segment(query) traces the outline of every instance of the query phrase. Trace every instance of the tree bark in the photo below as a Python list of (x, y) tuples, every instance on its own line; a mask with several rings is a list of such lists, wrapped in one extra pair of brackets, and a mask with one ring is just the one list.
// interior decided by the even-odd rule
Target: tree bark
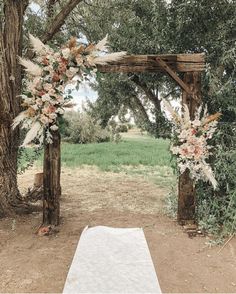
[[(189, 171), (185, 171), (184, 173), (180, 175), (179, 180), (178, 191), (179, 189), (178, 196), (178, 211), (177, 218), (179, 223), (183, 225), (189, 222), (195, 222), (196, 194), (193, 181), (189, 175)], [(193, 72), (194, 73), (188, 72), (190, 73), (185, 73), (184, 77), (184, 81), (194, 93), (197, 98), (197, 100), (194, 99), (184, 91), (182, 97), (182, 103), (187, 105), (189, 109), (190, 113), (190, 119), (193, 121), (196, 109), (200, 106), (201, 102), (201, 74)]]
[(44, 188), (43, 203), (43, 225), (59, 225), (60, 209), (60, 204), (61, 188), (60, 183), (61, 165), (60, 142), (60, 135), (59, 131), (53, 131), (53, 143), (49, 144), (45, 142), (44, 157), (44, 165), (43, 178), (44, 176), (43, 184)]
[(13, 214), (15, 212), (27, 212), (27, 204), (23, 203), (17, 186), (17, 156), (19, 140), (19, 130), (12, 131), (11, 125), (14, 117), (17, 116), (20, 110), (20, 100), (17, 96), (21, 93), (21, 69), (18, 63), (17, 57), (21, 55), (22, 45), (22, 36), (23, 18), (25, 10), (28, 4), (28, 1), (5, 0), (3, 7), (3, 15), (1, 16), (0, 31), (0, 106), (1, 104), (0, 113), (0, 217)]
[[(19, 128), (13, 131), (11, 127), (13, 118), (17, 116), (20, 110), (20, 100), (17, 96), (21, 94), (22, 77), (21, 68), (18, 63), (18, 56), (21, 56), (22, 46), (22, 37), (23, 19), (25, 10), (29, 4), (29, 0), (4, 0), (3, 7), (3, 12), (0, 17), (0, 92), (0, 176), (0, 217), (13, 214), (14, 212), (23, 213), (29, 212), (29, 205), (23, 202), (17, 187), (17, 156), (19, 141)], [(49, 42), (64, 23), (65, 19), (70, 13), (82, 0), (69, 0), (67, 4), (63, 6), (62, 10), (53, 18), (50, 26), (48, 26), (43, 36), (43, 42)], [(30, 51), (28, 51), (28, 58), (32, 57)]]
[(132, 111), (136, 119), (136, 121), (141, 118), (141, 121), (145, 124), (147, 129), (151, 129), (152, 127), (152, 123), (149, 118), (148, 114), (140, 99), (139, 99), (137, 95), (135, 95), (131, 97), (130, 105), (130, 109), (132, 109)]
[(162, 138), (169, 138), (170, 136), (171, 128), (166, 119), (161, 109), (161, 100), (158, 99), (158, 89), (156, 89), (157, 94), (156, 92), (155, 94), (154, 91), (148, 87), (146, 83), (140, 80), (140, 79), (137, 75), (133, 75), (131, 79), (144, 93), (149, 100), (151, 101), (154, 106), (154, 110), (153, 113), (155, 117), (155, 123), (150, 122), (149, 127), (151, 129), (146, 129), (150, 132), (157, 138), (161, 137)]

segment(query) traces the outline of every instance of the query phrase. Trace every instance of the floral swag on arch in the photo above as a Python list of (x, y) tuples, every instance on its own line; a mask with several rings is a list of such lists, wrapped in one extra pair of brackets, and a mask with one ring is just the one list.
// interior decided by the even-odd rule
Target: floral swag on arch
[(211, 156), (213, 147), (209, 142), (217, 128), (218, 120), (221, 114), (217, 113), (213, 115), (208, 115), (207, 111), (207, 107), (203, 110), (201, 105), (197, 110), (195, 114), (194, 120), (191, 120), (189, 110), (187, 105), (184, 105), (182, 115), (175, 111), (175, 110), (167, 100), (163, 100), (164, 108), (171, 114), (174, 125), (174, 130), (172, 144), (170, 150), (177, 158), (177, 164), (180, 174), (182, 174), (187, 170), (189, 170), (191, 178), (196, 182), (201, 180), (210, 182), (215, 190), (217, 186), (217, 182), (215, 178), (214, 173), (209, 163), (209, 157)]
[[(97, 44), (91, 44), (86, 46), (83, 44), (77, 44), (76, 38), (72, 38), (67, 45), (56, 51), (44, 44), (36, 37), (29, 35), (30, 41), (36, 55), (35, 62), (21, 58), (20, 62), (25, 68), (27, 75), (25, 82), (25, 91), (21, 96), (23, 103), (24, 110), (14, 119), (13, 128), (21, 124), (23, 129), (28, 129), (25, 139), (22, 146), (26, 146), (37, 138), (40, 144), (47, 143), (52, 143), (52, 132), (58, 130), (58, 120), (64, 113), (66, 108), (72, 107), (70, 91), (66, 91), (66, 86), (75, 82), (78, 86), (84, 80), (88, 79), (88, 75), (94, 75), (97, 70), (97, 65), (104, 64), (121, 59), (126, 55), (126, 52), (120, 52), (107, 54), (107, 36)], [(181, 174), (188, 170), (190, 171), (190, 176), (195, 182), (199, 180), (209, 181), (216, 190), (217, 184), (212, 168), (208, 162), (213, 146), (209, 145), (208, 140), (211, 139), (217, 127), (217, 121), (220, 115), (219, 113), (209, 116), (206, 109), (202, 112), (201, 106), (196, 113), (195, 119), (191, 121), (188, 108), (185, 104), (183, 114), (179, 115), (173, 108), (168, 101), (163, 100), (165, 108), (170, 112), (175, 126), (174, 131), (174, 139), (171, 148), (172, 153), (177, 156), (177, 164)]]
[(91, 44), (86, 46), (83, 44), (77, 44), (76, 38), (71, 38), (67, 45), (60, 49), (55, 51), (50, 47), (42, 43), (39, 39), (29, 34), (31, 44), (36, 54), (35, 62), (23, 58), (19, 58), (20, 64), (24, 66), (27, 73), (25, 84), (25, 90), (21, 97), (23, 101), (22, 105), (25, 110), (20, 113), (14, 120), (13, 125), (13, 129), (22, 122), (22, 128), (29, 130), (22, 145), (25, 146), (32, 142), (34, 139), (38, 139), (40, 144), (45, 140), (48, 144), (52, 143), (52, 131), (58, 130), (58, 118), (62, 116), (66, 109), (74, 106), (71, 102), (72, 97), (70, 91), (66, 91), (66, 86), (73, 83), (77, 83), (77, 88), (83, 80), (88, 79), (88, 76), (94, 75), (97, 71), (96, 66), (118, 60), (125, 56), (127, 52), (121, 52), (106, 54), (108, 48), (107, 43), (107, 36), (97, 44)]

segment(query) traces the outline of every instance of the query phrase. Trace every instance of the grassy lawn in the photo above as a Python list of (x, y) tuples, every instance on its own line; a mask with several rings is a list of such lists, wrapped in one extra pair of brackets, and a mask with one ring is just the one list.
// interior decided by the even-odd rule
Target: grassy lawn
[(85, 165), (98, 166), (102, 171), (123, 172), (132, 175), (142, 176), (163, 187), (169, 187), (175, 183), (175, 178), (171, 166), (171, 156), (169, 152), (169, 140), (155, 139), (145, 135), (142, 136), (133, 136), (131, 137), (125, 136), (120, 143), (117, 144), (112, 142), (96, 144), (76, 145), (65, 143), (62, 144), (62, 164), (68, 167), (72, 168)]
[(170, 166), (170, 156), (168, 149), (169, 142), (164, 140), (157, 140), (147, 137), (135, 139), (128, 138), (124, 139), (118, 144), (112, 142), (96, 144), (76, 145), (64, 143), (62, 146), (62, 163), (69, 167), (75, 167), (83, 165), (96, 165), (101, 169), (107, 171), (114, 170), (124, 165), (129, 166), (136, 166), (140, 165), (147, 166), (153, 166), (157, 165), (162, 166)]
[[(117, 144), (112, 142), (88, 144), (84, 145), (76, 144), (62, 143), (62, 165), (73, 169), (84, 165), (88, 166), (97, 166), (101, 171), (123, 172), (132, 175), (142, 176), (164, 187), (168, 187), (176, 181), (171, 166), (171, 156), (169, 152), (169, 140), (155, 139), (145, 135), (124, 134), (121, 142)], [(26, 157), (23, 157), (20, 163), (21, 167), (26, 164)], [(24, 153), (31, 157), (32, 150), (28, 149)], [(42, 165), (42, 154), (40, 160), (38, 160), (38, 164)]]

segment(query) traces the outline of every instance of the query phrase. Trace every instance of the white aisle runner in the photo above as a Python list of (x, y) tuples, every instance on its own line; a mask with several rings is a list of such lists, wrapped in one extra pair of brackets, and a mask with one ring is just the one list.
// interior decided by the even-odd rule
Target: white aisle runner
[(128, 229), (112, 228), (101, 226), (85, 228), (80, 238), (66, 281), (64, 288), (63, 293), (74, 294), (89, 293), (104, 294), (146, 294), (161, 293), (160, 287), (158, 281), (147, 244), (142, 228), (132, 228)]

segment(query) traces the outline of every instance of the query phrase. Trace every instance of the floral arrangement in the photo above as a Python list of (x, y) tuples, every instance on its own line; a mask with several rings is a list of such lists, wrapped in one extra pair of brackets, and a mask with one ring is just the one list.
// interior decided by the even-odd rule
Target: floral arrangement
[(72, 38), (67, 45), (60, 49), (55, 51), (50, 47), (44, 44), (37, 38), (30, 34), (30, 41), (37, 58), (33, 62), (27, 59), (19, 58), (20, 64), (25, 67), (27, 74), (26, 85), (26, 90), (21, 96), (23, 103), (22, 105), (25, 110), (18, 115), (14, 120), (13, 127), (14, 128), (21, 123), (23, 128), (29, 129), (22, 146), (25, 146), (37, 138), (42, 145), (45, 137), (46, 143), (52, 143), (52, 131), (58, 130), (58, 118), (64, 114), (66, 108), (75, 106), (71, 102), (72, 97), (70, 91), (66, 91), (66, 86), (75, 82), (78, 86), (87, 76), (95, 73), (97, 64), (106, 64), (113, 61), (121, 59), (127, 52), (122, 52), (106, 54), (107, 48), (107, 36), (97, 44), (91, 44), (86, 46), (83, 44), (77, 44), (76, 38)]
[(203, 111), (201, 105), (197, 111), (196, 111), (194, 120), (190, 120), (190, 116), (188, 106), (184, 104), (182, 115), (179, 115), (173, 108), (170, 103), (163, 99), (165, 109), (171, 114), (175, 127), (175, 138), (171, 148), (172, 153), (177, 156), (177, 164), (181, 174), (188, 170), (190, 171), (190, 176), (195, 182), (199, 180), (208, 181), (212, 184), (213, 188), (216, 189), (217, 183), (212, 169), (210, 165), (207, 161), (212, 153), (211, 151), (213, 147), (208, 142), (212, 137), (217, 128), (218, 120), (221, 114), (219, 113), (212, 115), (207, 115), (207, 107)]

